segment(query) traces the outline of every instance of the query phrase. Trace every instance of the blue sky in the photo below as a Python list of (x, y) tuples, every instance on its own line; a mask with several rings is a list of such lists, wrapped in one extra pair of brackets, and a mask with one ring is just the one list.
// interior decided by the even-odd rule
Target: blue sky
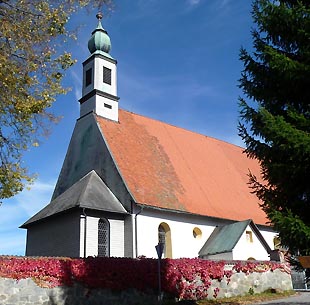
[[(118, 88), (119, 104), (121, 108), (232, 143), (242, 145), (241, 139), (237, 135), (238, 107), (238, 96), (242, 92), (237, 86), (242, 66), (238, 56), (241, 46), (251, 48), (251, 38), (250, 31), (252, 24), (250, 12), (252, 2), (240, 0), (115, 0), (114, 11), (105, 17), (102, 22), (104, 28), (108, 31), (112, 44), (111, 54), (118, 62)], [(79, 26), (78, 40), (62, 46), (72, 52), (78, 63), (68, 71), (65, 80), (65, 85), (73, 88), (67, 95), (58, 97), (52, 109), (54, 113), (64, 118), (52, 129), (52, 134), (47, 138), (42, 140), (38, 148), (34, 148), (27, 152), (24, 160), (30, 171), (39, 175), (30, 191), (26, 190), (13, 198), (3, 201), (0, 216), (0, 254), (24, 255), (25, 249), (26, 231), (18, 228), (24, 222), (49, 202), (66, 153), (75, 122), (79, 115), (79, 107), (78, 100), (81, 96), (82, 76), (82, 63), (89, 55), (87, 43), (93, 29), (97, 26), (96, 11), (88, 13), (82, 12), (70, 19), (70, 26)]]

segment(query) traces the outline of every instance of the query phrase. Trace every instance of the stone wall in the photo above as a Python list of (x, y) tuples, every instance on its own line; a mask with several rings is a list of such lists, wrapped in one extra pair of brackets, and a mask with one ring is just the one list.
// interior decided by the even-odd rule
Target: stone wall
[(157, 297), (153, 294), (143, 294), (133, 290), (130, 290), (116, 293), (107, 290), (99, 289), (90, 290), (80, 285), (75, 285), (72, 287), (68, 287), (42, 288), (36, 285), (32, 279), (25, 279), (18, 281), (11, 279), (0, 278), (0, 304), (3, 305), (103, 305), (133, 305), (144, 304), (153, 305), (157, 304)]
[(269, 289), (275, 289), (279, 291), (293, 290), (292, 284), (291, 275), (277, 269), (273, 271), (262, 272), (258, 273), (258, 272), (251, 273), (247, 275), (242, 272), (233, 274), (229, 283), (225, 280), (212, 282), (212, 287), (209, 288), (208, 296), (212, 297), (214, 289), (218, 286), (219, 290), (218, 298), (228, 297), (240, 295), (244, 295), (249, 293), (250, 289), (255, 293), (260, 293), (265, 291)]
[[(132, 290), (117, 292), (113, 292), (101, 289), (90, 290), (80, 285), (75, 285), (71, 287), (41, 288), (31, 279), (25, 279), (17, 281), (12, 279), (0, 278), (0, 304), (3, 305), (92, 305), (102, 304), (109, 305), (135, 305), (144, 304), (153, 305), (157, 304), (157, 295), (150, 293), (145, 294)], [(279, 290), (292, 290), (291, 276), (288, 274), (279, 270), (272, 271), (274, 272), (269, 271), (260, 273), (252, 273), (248, 275), (241, 273), (236, 273), (232, 275), (231, 280), (229, 284), (224, 280), (220, 282), (216, 280), (212, 280), (212, 285), (209, 289), (209, 297), (212, 298), (216, 286), (220, 289), (218, 297), (228, 297), (238, 295), (243, 295), (249, 293), (249, 289), (253, 289), (254, 293), (259, 293), (271, 288)]]

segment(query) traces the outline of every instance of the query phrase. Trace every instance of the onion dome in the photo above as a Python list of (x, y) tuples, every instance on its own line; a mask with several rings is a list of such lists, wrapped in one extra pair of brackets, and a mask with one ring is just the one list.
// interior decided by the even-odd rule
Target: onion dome
[(111, 42), (107, 32), (101, 25), (102, 13), (98, 13), (96, 16), (99, 22), (97, 28), (92, 32), (92, 36), (88, 42), (88, 48), (91, 54), (97, 51), (101, 51), (108, 54), (111, 48)]

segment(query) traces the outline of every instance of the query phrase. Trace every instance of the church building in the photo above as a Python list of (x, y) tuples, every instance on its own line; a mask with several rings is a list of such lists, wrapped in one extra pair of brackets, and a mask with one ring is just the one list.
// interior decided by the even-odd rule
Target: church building
[(100, 256), (129, 257), (157, 257), (155, 246), (159, 243), (164, 244), (164, 258), (197, 257), (217, 259), (258, 260), (269, 260), (274, 248), (275, 233), (267, 223), (266, 214), (259, 208), (259, 200), (250, 191), (248, 184), (249, 171), (259, 176), (260, 170), (258, 162), (247, 157), (238, 146), (121, 109), (117, 92), (117, 62), (110, 54), (111, 43), (108, 34), (101, 24), (102, 15), (96, 14), (99, 22), (88, 43), (90, 55), (83, 63), (83, 85), (80, 103), (80, 116), (77, 120), (59, 177), (49, 204), (22, 225), (27, 231), (26, 256), (60, 256), (77, 257)]

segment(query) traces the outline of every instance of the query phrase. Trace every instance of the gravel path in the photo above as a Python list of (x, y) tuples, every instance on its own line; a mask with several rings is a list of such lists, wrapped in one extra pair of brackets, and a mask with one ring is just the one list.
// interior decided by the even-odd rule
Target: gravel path
[(291, 304), (298, 305), (310, 305), (310, 292), (301, 292), (297, 294), (299, 295), (292, 296), (284, 299), (281, 299), (270, 301), (258, 303), (255, 303), (255, 305), (268, 305), (266, 304), (283, 305)]

